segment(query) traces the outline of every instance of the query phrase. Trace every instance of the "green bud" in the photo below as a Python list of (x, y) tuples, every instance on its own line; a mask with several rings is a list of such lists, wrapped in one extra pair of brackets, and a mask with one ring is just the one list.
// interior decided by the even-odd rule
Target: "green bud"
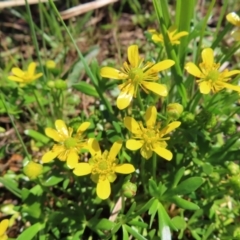
[(183, 106), (181, 104), (177, 103), (171, 103), (167, 105), (167, 115), (171, 118), (175, 120), (177, 120), (181, 115), (183, 111)]
[(33, 180), (37, 178), (41, 173), (42, 175), (42, 172), (43, 166), (40, 164), (33, 161), (29, 161), (27, 165), (25, 167), (24, 165), (23, 171), (29, 178), (29, 179)]
[(233, 233), (233, 235), (234, 239), (238, 240), (239, 239), (240, 240), (240, 227), (236, 227)]
[(66, 81), (62, 80), (63, 79), (59, 79), (55, 81), (55, 87), (56, 89), (65, 90), (67, 89), (67, 85)]
[(53, 89), (54, 87), (55, 89), (55, 82), (51, 80), (47, 82), (47, 85), (48, 87)]
[(207, 119), (206, 125), (206, 129), (209, 129), (215, 127), (217, 123), (217, 119), (215, 115), (214, 114), (210, 114), (212, 115), (208, 117), (210, 118)]
[(125, 197), (130, 198), (134, 197), (136, 194), (137, 188), (136, 184), (135, 184), (131, 182), (125, 182), (127, 183), (123, 184), (122, 188), (123, 194)]
[(240, 171), (238, 170), (240, 170), (239, 165), (233, 162), (228, 162), (225, 164), (227, 168), (232, 175), (236, 175), (239, 174)]
[(240, 176), (239, 175), (236, 175), (232, 176), (229, 180), (229, 181), (232, 186), (232, 187), (235, 191), (239, 191), (240, 189)]
[(235, 123), (233, 122), (227, 122), (223, 123), (221, 127), (222, 127), (222, 130), (224, 134), (231, 135), (235, 133), (237, 129), (237, 127)]
[(183, 122), (187, 124), (193, 123), (195, 119), (195, 115), (193, 113), (185, 111), (186, 112), (183, 112), (181, 117), (182, 121)]
[(214, 183), (219, 183), (221, 179), (221, 177), (219, 173), (217, 172), (212, 172), (209, 176), (211, 182)]
[(56, 63), (52, 60), (48, 60), (47, 62), (46, 60), (45, 66), (49, 69), (55, 69), (56, 67)]

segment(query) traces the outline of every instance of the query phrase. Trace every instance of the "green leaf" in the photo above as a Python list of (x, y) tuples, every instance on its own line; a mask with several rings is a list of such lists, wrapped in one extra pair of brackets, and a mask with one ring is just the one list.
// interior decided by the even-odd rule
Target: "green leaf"
[(18, 236), (17, 240), (27, 240), (25, 239), (29, 240), (33, 239), (37, 234), (39, 231), (45, 227), (45, 224), (39, 223), (37, 223), (33, 225), (28, 228), (22, 232), (20, 236)]
[(126, 229), (128, 232), (129, 233), (136, 239), (139, 240), (148, 240), (139, 233), (137, 231), (135, 228), (132, 228), (125, 224), (126, 225), (123, 225)]
[(9, 178), (5, 177), (4, 178), (0, 177), (0, 184), (1, 182), (4, 186), (5, 187), (16, 196), (19, 198), (21, 198), (22, 192), (21, 194), (21, 190), (17, 187), (17, 183), (13, 180)]
[(146, 204), (133, 214), (135, 215), (133, 216), (137, 216), (140, 215), (148, 210), (151, 206), (154, 200), (154, 198), (151, 198)]
[(123, 240), (129, 240), (129, 236), (127, 231), (125, 227), (125, 225), (122, 226), (123, 236)]
[(45, 186), (53, 186), (64, 180), (64, 178), (63, 177), (51, 176), (50, 178), (46, 180), (43, 184)]
[(128, 211), (125, 216), (126, 219), (128, 219), (128, 218), (136, 208), (136, 202), (133, 202), (133, 203)]
[(149, 192), (151, 196), (157, 198), (159, 197), (159, 193), (157, 184), (156, 183), (153, 179), (149, 179), (149, 186), (148, 184), (149, 188)]
[(37, 141), (42, 142), (40, 143), (47, 144), (50, 140), (50, 139), (44, 135), (36, 131), (31, 129), (28, 129), (23, 132), (28, 136), (29, 136)]
[(176, 188), (172, 189), (166, 193), (168, 194), (166, 195), (184, 195), (193, 192), (203, 184), (204, 180), (203, 178), (199, 177), (193, 177), (186, 179), (187, 180), (181, 182)]
[(96, 97), (98, 98), (99, 96), (97, 92), (94, 87), (87, 83), (83, 81), (80, 81), (79, 83), (72, 85), (73, 88), (87, 95), (91, 96)]
[(105, 230), (111, 230), (114, 226), (115, 225), (114, 222), (111, 221), (105, 218), (103, 218), (96, 224), (95, 228), (96, 226), (96, 229)]
[(137, 219), (133, 220), (132, 220), (128, 222), (128, 224), (134, 226), (142, 228), (147, 228), (148, 226), (148, 224), (144, 222), (140, 221)]
[(153, 221), (154, 219), (155, 221), (155, 216), (157, 212), (158, 208), (158, 202), (159, 202), (156, 198), (149, 209), (148, 214), (151, 215), (150, 221), (149, 226), (150, 224), (150, 228), (151, 228)]
[(173, 188), (177, 186), (183, 175), (185, 170), (185, 167), (183, 167), (179, 169), (176, 174), (174, 178), (173, 185), (172, 186)]
[(184, 209), (191, 210), (198, 210), (199, 208), (199, 206), (194, 203), (193, 203), (181, 198), (182, 197), (176, 196), (175, 196), (171, 198), (172, 202), (176, 204), (178, 206)]

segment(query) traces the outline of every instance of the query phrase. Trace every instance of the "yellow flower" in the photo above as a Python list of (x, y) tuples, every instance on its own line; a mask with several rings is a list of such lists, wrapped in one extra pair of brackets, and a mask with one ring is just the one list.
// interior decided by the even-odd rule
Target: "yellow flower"
[(13, 74), (13, 76), (8, 76), (8, 79), (12, 81), (18, 82), (24, 84), (28, 84), (39, 78), (44, 74), (41, 73), (35, 74), (36, 67), (36, 63), (32, 62), (31, 62), (28, 67), (27, 71), (24, 71), (19, 68), (14, 67), (11, 71)]
[(56, 63), (52, 60), (47, 60), (45, 64), (48, 69), (55, 69), (56, 67)]
[(233, 90), (240, 92), (240, 86), (237, 86), (227, 83), (231, 78), (230, 77), (234, 75), (239, 74), (240, 72), (239, 70), (236, 70), (230, 71), (227, 69), (221, 72), (219, 70), (220, 64), (214, 62), (214, 58), (213, 51), (211, 48), (205, 48), (202, 52), (202, 58), (203, 62), (199, 64), (199, 68), (192, 62), (190, 62), (185, 65), (185, 70), (186, 68), (187, 72), (194, 76), (198, 78), (197, 83), (199, 84), (200, 92), (203, 94), (208, 94), (211, 90), (214, 94), (215, 93), (225, 88)]
[[(180, 44), (180, 43), (179, 39), (189, 34), (187, 33), (189, 32), (183, 31), (177, 33), (177, 28), (175, 26), (171, 26), (167, 31), (169, 39), (172, 45), (176, 45)], [(164, 40), (163, 35), (159, 33), (154, 29), (150, 29), (149, 32), (153, 34), (152, 36), (152, 40), (156, 43), (158, 43), (159, 42), (164, 44)]]
[(7, 219), (5, 219), (1, 221), (0, 224), (0, 240), (7, 240), (8, 238), (8, 236), (6, 234), (7, 229), (9, 225), (9, 220)]
[(37, 178), (41, 173), (42, 175), (43, 166), (40, 164), (33, 161), (29, 161), (25, 167), (24, 165), (23, 171), (28, 177), (29, 179), (33, 180)]
[(103, 199), (107, 199), (110, 195), (111, 191), (110, 183), (115, 181), (117, 177), (115, 173), (129, 174), (135, 171), (134, 165), (130, 164), (117, 164), (118, 161), (116, 157), (120, 150), (122, 146), (122, 142), (118, 141), (114, 143), (109, 152), (106, 150), (102, 153), (99, 146), (98, 142), (94, 139), (89, 139), (89, 150), (92, 156), (88, 163), (86, 162), (77, 164), (73, 172), (76, 176), (83, 176), (91, 173), (91, 178), (97, 185), (96, 191), (99, 198)]
[(81, 124), (77, 131), (77, 133), (74, 137), (72, 136), (73, 130), (70, 126), (68, 129), (64, 121), (60, 120), (56, 120), (55, 123), (56, 130), (51, 128), (46, 128), (45, 130), (45, 134), (49, 137), (51, 138), (58, 143), (53, 146), (52, 150), (44, 154), (42, 158), (42, 162), (45, 163), (52, 161), (54, 158), (58, 157), (58, 159), (62, 161), (66, 161), (69, 168), (74, 168), (78, 162), (79, 157), (78, 153), (82, 148), (86, 147), (86, 143), (83, 137), (84, 137), (83, 134), (86, 129), (90, 126), (90, 122), (85, 122)]
[(230, 12), (232, 13), (227, 14), (226, 18), (228, 22), (229, 22), (234, 25), (238, 27), (238, 29), (234, 31), (231, 32), (231, 34), (235, 40), (240, 41), (240, 17), (234, 12)]
[(181, 122), (175, 121), (169, 124), (165, 127), (159, 131), (160, 123), (156, 125), (157, 113), (156, 107), (152, 106), (147, 109), (145, 115), (146, 129), (141, 122), (137, 122), (134, 118), (130, 117), (125, 117), (124, 122), (125, 127), (130, 131), (133, 135), (132, 139), (127, 140), (126, 147), (130, 150), (137, 150), (141, 148), (140, 152), (143, 158), (148, 159), (152, 156), (153, 152), (154, 152), (163, 158), (167, 160), (172, 160), (172, 153), (166, 149), (167, 145), (166, 140), (170, 140), (170, 137), (164, 137), (171, 131), (180, 126)]
[(128, 61), (124, 62), (123, 66), (120, 70), (110, 67), (103, 67), (100, 72), (102, 77), (111, 78), (119, 80), (123, 80), (123, 84), (119, 84), (120, 93), (117, 99), (117, 108), (122, 109), (128, 107), (133, 97), (137, 97), (136, 96), (139, 86), (148, 94), (148, 90), (153, 92), (161, 96), (167, 96), (167, 89), (165, 85), (153, 81), (158, 81), (159, 77), (158, 73), (164, 70), (169, 68), (176, 63), (172, 60), (165, 60), (157, 63), (149, 62), (144, 63), (144, 59), (139, 56), (138, 45), (131, 45), (128, 49)]

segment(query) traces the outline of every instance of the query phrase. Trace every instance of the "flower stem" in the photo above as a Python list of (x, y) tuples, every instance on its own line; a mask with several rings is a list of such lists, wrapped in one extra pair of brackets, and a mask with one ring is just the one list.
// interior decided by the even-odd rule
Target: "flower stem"
[(145, 178), (145, 162), (146, 160), (145, 159), (141, 159), (141, 166), (140, 167), (141, 171), (140, 172), (142, 184), (144, 189), (144, 193), (145, 193), (149, 192), (147, 191), (146, 182), (147, 182)]
[(138, 89), (137, 94), (137, 98), (138, 106), (139, 106), (141, 111), (144, 111), (144, 106), (140, 95), (140, 91)]
[(0, 92), (0, 97), (2, 101), (4, 107), (9, 117), (14, 129), (19, 140), (23, 148), (23, 152), (24, 151), (26, 156), (28, 159), (29, 161), (31, 158), (30, 154), (29, 154), (27, 149), (19, 132), (15, 124), (14, 120), (12, 116), (8, 111), (8, 110), (5, 100), (4, 95), (3, 97), (2, 92)]
[(155, 181), (156, 181), (156, 177), (157, 163), (157, 157), (156, 153), (153, 153), (152, 162), (153, 160), (152, 167), (152, 176)]

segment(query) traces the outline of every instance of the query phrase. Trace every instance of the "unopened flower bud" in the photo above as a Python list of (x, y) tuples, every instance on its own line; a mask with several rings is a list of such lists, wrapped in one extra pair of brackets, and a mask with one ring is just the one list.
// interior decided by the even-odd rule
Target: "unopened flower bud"
[(226, 122), (224, 123), (223, 123), (221, 127), (222, 127), (222, 132), (223, 130), (224, 134), (231, 135), (235, 133), (237, 129), (237, 127), (235, 123), (233, 122)]
[(240, 171), (238, 170), (240, 170), (239, 165), (233, 162), (228, 162), (225, 164), (227, 168), (232, 175), (236, 175), (239, 174)]
[(236, 227), (233, 233), (234, 240), (237, 239), (235, 240), (240, 240), (240, 227)]
[(175, 120), (177, 120), (181, 115), (183, 111), (183, 106), (181, 104), (177, 103), (171, 103), (167, 105), (167, 112), (168, 116)]
[(220, 174), (217, 172), (212, 172), (209, 176), (210, 179), (212, 183), (219, 183), (219, 182), (221, 179)]
[(58, 89), (63, 90), (67, 89), (67, 85), (66, 81), (62, 80), (63, 79), (59, 79), (55, 81), (55, 88)]
[(55, 89), (55, 82), (51, 80), (47, 82), (47, 85), (48, 87), (53, 89), (54, 87)]
[(48, 62), (47, 60), (45, 64), (48, 69), (55, 69), (56, 67), (56, 63), (52, 60), (48, 60)]
[(23, 172), (29, 177), (29, 179), (33, 180), (37, 178), (42, 172), (43, 166), (40, 164), (33, 161), (29, 161), (27, 165), (23, 168)]
[(212, 115), (208, 117), (210, 118), (207, 119), (206, 125), (206, 129), (209, 129), (215, 127), (217, 123), (217, 119), (215, 115), (214, 114), (210, 114)]
[(137, 188), (136, 184), (135, 184), (131, 182), (125, 182), (127, 183), (123, 184), (122, 188), (123, 194), (125, 197), (130, 198), (134, 197), (136, 194)]
[(195, 119), (195, 115), (193, 113), (185, 111), (184, 113), (183, 111), (181, 118), (183, 123), (189, 124), (194, 122)]
[(240, 176), (239, 175), (236, 175), (232, 176), (229, 180), (229, 181), (232, 186), (233, 190), (238, 191), (240, 190)]

